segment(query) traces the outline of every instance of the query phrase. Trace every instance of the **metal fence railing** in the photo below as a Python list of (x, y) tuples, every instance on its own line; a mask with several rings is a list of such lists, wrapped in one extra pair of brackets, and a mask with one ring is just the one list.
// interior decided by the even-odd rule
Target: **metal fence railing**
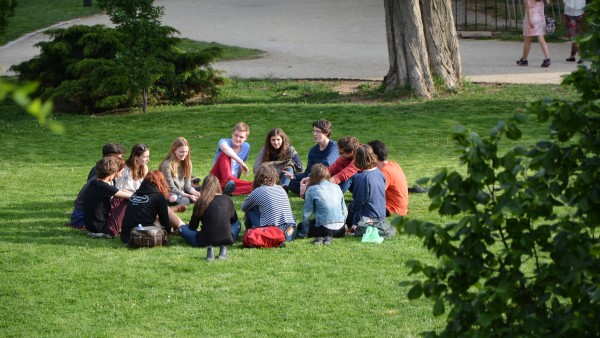
[[(455, 22), (455, 26), (458, 31), (521, 31), (525, 8), (522, 0), (452, 0), (452, 8)], [(550, 4), (546, 6), (546, 15), (552, 17), (558, 22), (562, 21), (562, 0), (552, 0)]]

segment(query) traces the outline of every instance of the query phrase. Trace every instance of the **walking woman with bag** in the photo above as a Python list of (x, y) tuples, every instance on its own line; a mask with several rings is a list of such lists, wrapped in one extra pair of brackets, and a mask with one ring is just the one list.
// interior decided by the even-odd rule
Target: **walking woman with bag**
[(550, 67), (551, 63), (547, 44), (545, 40), (546, 28), (546, 23), (544, 11), (544, 2), (541, 0), (523, 0), (526, 7), (523, 22), (523, 29), (524, 43), (522, 56), (516, 63), (520, 66), (528, 66), (528, 60), (527, 60), (531, 47), (532, 37), (536, 36), (544, 55), (544, 59), (541, 67)]

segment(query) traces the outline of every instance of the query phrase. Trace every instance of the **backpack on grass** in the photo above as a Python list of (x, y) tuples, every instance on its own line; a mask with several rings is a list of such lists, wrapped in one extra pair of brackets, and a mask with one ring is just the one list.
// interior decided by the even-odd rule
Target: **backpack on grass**
[(147, 247), (149, 248), (157, 246), (167, 246), (170, 244), (168, 238), (167, 232), (162, 228), (158, 226), (148, 226), (146, 227), (137, 227), (132, 229), (130, 235), (130, 239), (128, 243), (128, 247), (135, 248)]
[(247, 230), (243, 237), (243, 246), (247, 248), (268, 248), (277, 247), (285, 242), (285, 235), (283, 231), (279, 228), (274, 226), (264, 226), (266, 227), (251, 228)]

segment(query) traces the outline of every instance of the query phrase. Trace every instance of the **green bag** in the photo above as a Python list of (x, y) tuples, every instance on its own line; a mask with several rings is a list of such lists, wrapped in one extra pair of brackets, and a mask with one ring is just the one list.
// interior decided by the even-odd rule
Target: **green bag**
[(362, 237), (361, 242), (377, 243), (379, 244), (383, 242), (384, 238), (379, 235), (379, 230), (376, 228), (372, 226), (367, 226), (366, 230)]

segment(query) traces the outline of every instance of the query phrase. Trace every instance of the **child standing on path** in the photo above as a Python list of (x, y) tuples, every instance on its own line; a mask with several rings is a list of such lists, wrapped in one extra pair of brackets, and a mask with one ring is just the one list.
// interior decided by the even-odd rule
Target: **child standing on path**
[(548, 48), (544, 35), (546, 34), (546, 26), (544, 10), (544, 2), (541, 0), (524, 0), (526, 8), (523, 20), (523, 32), (524, 40), (523, 53), (521, 59), (517, 61), (517, 65), (524, 66), (528, 66), (528, 61), (527, 59), (530, 51), (532, 40), (532, 36), (537, 36), (537, 38), (545, 58), (542, 63), (541, 67), (549, 67), (551, 64)]

